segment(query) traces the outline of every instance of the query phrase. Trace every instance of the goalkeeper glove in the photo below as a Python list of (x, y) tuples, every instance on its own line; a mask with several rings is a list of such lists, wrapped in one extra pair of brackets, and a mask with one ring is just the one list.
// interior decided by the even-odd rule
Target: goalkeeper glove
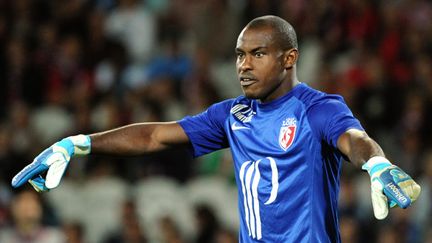
[(388, 208), (391, 207), (398, 206), (405, 209), (413, 203), (419, 196), (421, 189), (419, 185), (407, 174), (402, 169), (390, 163), (390, 161), (385, 158), (380, 156), (376, 156), (369, 159), (362, 167), (362, 169), (367, 171), (371, 178), (371, 189), (372, 203), (375, 217), (381, 220), (388, 216)]
[[(35, 158), (32, 163), (28, 165), (17, 174), (12, 180), (12, 186), (16, 188), (22, 185), (28, 181), (34, 188), (37, 192), (47, 191), (58, 186), (72, 156), (77, 155), (85, 155), (90, 153), (91, 143), (90, 137), (85, 135), (78, 135), (65, 138), (46, 149)], [(46, 179), (42, 178), (42, 174), (47, 171)]]

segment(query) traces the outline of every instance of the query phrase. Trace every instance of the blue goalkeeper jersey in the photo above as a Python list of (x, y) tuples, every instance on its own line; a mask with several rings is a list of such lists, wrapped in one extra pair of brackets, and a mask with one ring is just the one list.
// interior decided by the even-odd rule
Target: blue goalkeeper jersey
[(337, 148), (337, 141), (340, 135), (351, 128), (364, 130), (340, 96), (327, 94), (311, 88), (302, 82), (282, 97), (267, 103), (261, 103), (257, 100), (249, 99), (242, 96), (215, 104), (202, 113), (191, 117), (186, 117), (179, 122), (189, 138), (194, 156), (199, 156), (223, 148), (230, 147), (234, 163), (235, 175), (238, 188), (238, 203), (240, 219), (239, 242), (243, 243), (248, 242), (297, 242), (340, 242), (338, 219), (338, 197), (342, 155)]

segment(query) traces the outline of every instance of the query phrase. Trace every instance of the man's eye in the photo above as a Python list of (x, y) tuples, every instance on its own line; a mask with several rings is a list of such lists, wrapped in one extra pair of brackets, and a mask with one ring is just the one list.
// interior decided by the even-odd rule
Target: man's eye
[(238, 59), (239, 59), (243, 58), (244, 54), (242, 53), (238, 53), (236, 54)]
[(255, 55), (255, 57), (260, 57), (264, 56), (264, 53), (260, 52), (256, 52)]

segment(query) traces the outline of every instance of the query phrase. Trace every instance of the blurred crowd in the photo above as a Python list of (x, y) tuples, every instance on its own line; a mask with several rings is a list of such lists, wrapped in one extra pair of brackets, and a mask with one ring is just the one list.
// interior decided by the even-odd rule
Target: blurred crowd
[[(381, 243), (432, 242), (432, 99), (432, 2), (424, 0), (373, 1), (369, 0), (55, 0), (13, 0), (0, 3), (0, 242), (163, 242), (172, 243), (191, 242), (222, 243), (237, 242), (236, 196), (213, 200), (211, 191), (207, 194), (195, 184), (212, 185), (223, 195), (232, 195), (231, 190), (235, 188), (229, 151), (224, 150), (196, 159), (181, 150), (130, 158), (95, 156), (74, 159), (59, 189), (40, 195), (27, 189), (12, 190), (10, 183), (12, 177), (46, 147), (65, 136), (100, 131), (135, 122), (164, 121), (176, 120), (202, 111), (212, 103), (242, 94), (236, 77), (234, 50), (237, 36), (245, 24), (255, 17), (267, 14), (275, 14), (288, 20), (297, 31), (300, 53), (298, 76), (301, 81), (326, 92), (341, 94), (371, 136), (381, 144), (388, 157), (415, 178), (422, 185), (422, 194), (414, 207), (405, 210), (393, 209), (386, 221), (375, 221), (371, 208), (368, 176), (348, 163), (344, 164), (341, 181), (340, 210), (341, 235), (343, 242), (376, 242)], [(234, 212), (225, 213), (217, 205), (232, 205)], [(195, 191), (204, 192), (192, 200)], [(153, 198), (166, 199), (155, 204)]]

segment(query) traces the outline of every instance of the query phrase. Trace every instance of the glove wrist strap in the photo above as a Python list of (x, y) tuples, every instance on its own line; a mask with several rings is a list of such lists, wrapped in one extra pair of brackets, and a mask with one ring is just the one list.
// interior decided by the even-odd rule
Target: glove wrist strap
[(81, 135), (71, 136), (67, 138), (73, 143), (74, 147), (74, 154), (79, 156), (80, 155), (86, 155), (90, 153), (91, 149), (91, 140), (89, 136), (87, 135), (79, 134)]
[[(392, 164), (388, 159), (382, 156), (375, 156), (371, 158), (364, 164), (363, 163), (362, 169), (367, 171), (370, 173), (368, 174), (373, 174), (373, 172), (379, 170), (379, 169), (384, 167), (391, 166)], [(376, 168), (379, 167), (381, 168)]]

